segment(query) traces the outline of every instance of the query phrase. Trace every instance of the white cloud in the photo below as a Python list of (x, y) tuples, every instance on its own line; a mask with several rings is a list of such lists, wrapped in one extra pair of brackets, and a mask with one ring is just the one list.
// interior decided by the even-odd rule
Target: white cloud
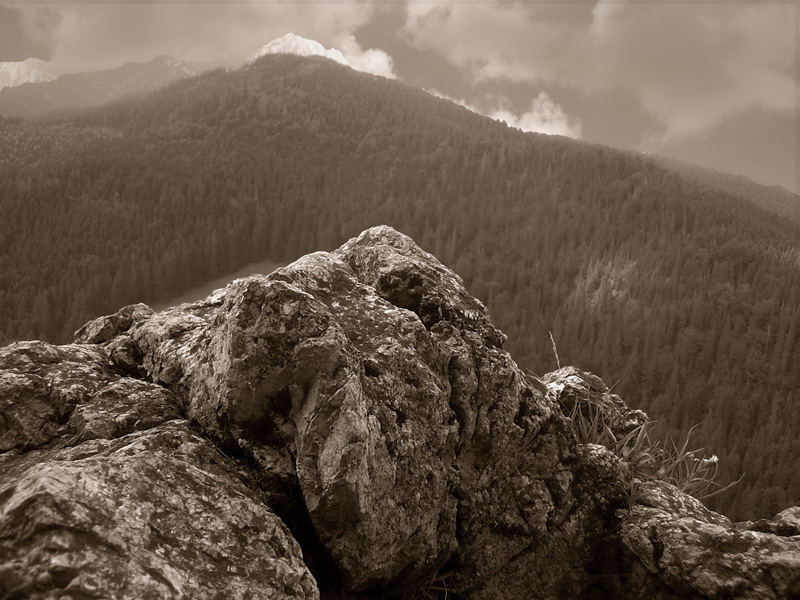
[(363, 50), (357, 42), (353, 34), (344, 34), (336, 38), (335, 45), (341, 52), (352, 67), (357, 70), (393, 79), (396, 77), (392, 58), (384, 51), (377, 49), (371, 49)]
[(455, 98), (443, 93), (436, 89), (431, 88), (426, 90), (425, 91), (434, 96), (451, 101), (452, 102), (479, 114), (484, 114), (475, 107), (467, 102), (463, 99), (459, 99)]
[(255, 58), (270, 54), (293, 54), (303, 56), (322, 56), (357, 70), (391, 78), (396, 78), (393, 69), (393, 62), (390, 56), (383, 51), (375, 49), (363, 50), (357, 42), (352, 34), (345, 34), (338, 37), (336, 47), (328, 49), (318, 42), (301, 37), (289, 32), (288, 34), (271, 41), (255, 53)]
[(542, 23), (531, 20), (526, 5), (478, 3), (443, 6), (434, 4), (410, 4), (403, 32), (407, 40), (418, 48), (434, 50), (477, 80), (500, 78), (516, 81), (552, 80), (558, 74), (551, 61), (531, 60), (558, 49), (559, 54), (568, 54), (572, 51), (569, 26), (557, 23)]
[(582, 127), (579, 120), (568, 118), (561, 106), (553, 102), (545, 92), (541, 92), (531, 103), (530, 110), (520, 115), (516, 115), (510, 111), (501, 109), (493, 111), (488, 114), (491, 118), (505, 122), (509, 125), (528, 132), (537, 132), (552, 135), (560, 135), (577, 139), (581, 139)]
[(231, 1), (226, 2), (170, 3), (144, 2), (140, 3), (52, 4), (20, 4), (13, 7), (21, 13), (25, 34), (51, 47), (51, 61), (84, 69), (91, 69), (133, 61), (148, 60), (159, 54), (169, 54), (187, 60), (215, 60), (229, 53), (250, 54), (268, 42), (291, 31), (305, 38), (316, 40), (327, 47), (332, 46), (338, 37), (352, 33), (370, 20), (374, 7), (368, 2), (330, 3), (293, 2), (265, 3)]
[(798, 85), (794, 78), (796, 51), (794, 7), (787, 5), (642, 5), (633, 6), (617, 5), (611, 11), (599, 10), (605, 5), (599, 4), (595, 11), (596, 20), (592, 32), (598, 55), (603, 60), (595, 72), (614, 85), (620, 85), (637, 94), (644, 109), (661, 123), (660, 136), (664, 139), (687, 136), (707, 130), (739, 112), (754, 109), (773, 111), (794, 111)]
[(692, 135), (710, 129), (739, 112), (754, 109), (789, 112), (795, 110), (798, 87), (794, 77), (797, 52), (795, 7), (789, 4), (719, 4), (627, 3), (616, 0), (601, 0), (594, 6), (581, 7), (507, 2), (442, 5), (410, 4), (402, 35), (415, 47), (435, 51), (477, 82), (493, 79), (570, 87), (587, 96), (613, 90), (626, 89), (656, 121), (657, 136), (663, 139)]
[(542, 92), (531, 102), (530, 109), (524, 113), (518, 114), (505, 107), (506, 102), (494, 98), (494, 102), (489, 103), (489, 107), (483, 110), (465, 100), (453, 98), (436, 90), (428, 90), (431, 94), (449, 100), (466, 108), (471, 111), (508, 124), (523, 131), (565, 136), (577, 139), (581, 139), (582, 129), (580, 121), (568, 117), (562, 107), (554, 102), (546, 92)]

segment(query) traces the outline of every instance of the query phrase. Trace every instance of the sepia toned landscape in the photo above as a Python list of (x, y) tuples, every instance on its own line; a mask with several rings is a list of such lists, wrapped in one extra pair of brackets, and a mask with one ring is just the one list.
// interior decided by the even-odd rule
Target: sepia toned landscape
[[(711, 143), (726, 161), (725, 135), (745, 135), (758, 122), (795, 118), (784, 96), (797, 90), (776, 77), (790, 72), (772, 4), (709, 11), (741, 25), (740, 40), (776, 39), (757, 58), (776, 57), (771, 96), (750, 93), (746, 104), (715, 114), (705, 102), (724, 97), (697, 82), (647, 101), (675, 75), (641, 78), (641, 144), (615, 144), (590, 114), (589, 82), (560, 57), (566, 91), (531, 89), (528, 104), (512, 104), (527, 74), (509, 38), (502, 61), (489, 49), (481, 61), (445, 29), (483, 15), (490, 31), (489, 5), (432, 11), (413, 5), (377, 10), (337, 47), (287, 32), (258, 47), (203, 52), (185, 40), (187, 56), (132, 54), (125, 64), (83, 65), (67, 37), (52, 43), (53, 59), (0, 62), (0, 343), (0, 598), (720, 598), (799, 598), (800, 589), (800, 368), (800, 204), (786, 160), (775, 158), (786, 141), (765, 125), (751, 147), (751, 171), (722, 171), (716, 162), (687, 160)], [(530, 16), (529, 31), (582, 31), (648, 22), (645, 12), (606, 13), (604, 3)], [(704, 14), (665, 10), (665, 14), (706, 32)], [(9, 5), (0, 14), (23, 33), (28, 12)], [(419, 85), (433, 65), (449, 75), (434, 86)], [(405, 26), (382, 46), (375, 40), (394, 20)], [(470, 87), (455, 80), (455, 68), (476, 76)], [(415, 72), (412, 57), (439, 52)], [(599, 112), (616, 91), (596, 92)], [(106, 9), (85, 9), (86, 28)], [(525, 67), (546, 70), (546, 53)], [(750, 56), (744, 41), (730, 56)], [(490, 15), (509, 17), (516, 4)], [(441, 36), (419, 41), (434, 26)], [(212, 4), (208, 15), (230, 15)]]

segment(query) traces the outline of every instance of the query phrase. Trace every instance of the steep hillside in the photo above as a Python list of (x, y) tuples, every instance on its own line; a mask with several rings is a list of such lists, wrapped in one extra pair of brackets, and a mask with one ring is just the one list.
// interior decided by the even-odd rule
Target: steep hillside
[(757, 206), (791, 220), (800, 223), (800, 196), (778, 186), (766, 186), (760, 185), (743, 176), (737, 176), (674, 159), (666, 157), (654, 155), (653, 159), (660, 164), (699, 184), (712, 187), (749, 201)]
[(715, 188), (695, 184), (642, 156), (566, 139), (523, 133), (402, 84), (356, 72), (323, 59), (268, 55), (242, 71), (218, 71), (180, 82), (144, 100), (128, 100), (67, 120), (48, 123), (0, 120), (0, 200), (5, 218), (0, 225), (0, 315), (4, 339), (41, 338), (62, 342), (86, 319), (135, 301), (154, 303), (255, 260), (287, 261), (312, 250), (333, 248), (367, 226), (385, 223), (405, 232), (463, 276), (471, 293), (485, 302), (498, 325), (509, 334), (511, 351), (520, 364), (540, 373), (557, 367), (548, 332), (553, 334), (561, 361), (595, 371), (674, 434), (698, 423), (693, 442), (720, 456), (722, 477), (733, 479), (746, 472), (745, 480), (715, 504), (735, 518), (769, 515), (799, 499), (800, 491), (791, 460), (800, 449), (800, 227)]

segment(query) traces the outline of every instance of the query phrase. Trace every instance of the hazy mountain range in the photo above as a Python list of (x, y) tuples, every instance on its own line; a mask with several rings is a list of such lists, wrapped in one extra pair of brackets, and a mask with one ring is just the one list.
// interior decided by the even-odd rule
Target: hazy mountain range
[[(239, 70), (216, 70), (180, 80), (146, 96), (131, 96), (47, 122), (0, 118), (0, 190), (4, 217), (0, 226), (0, 335), (5, 341), (33, 337), (65, 342), (84, 321), (133, 302), (157, 303), (256, 260), (288, 261), (310, 251), (334, 248), (369, 226), (386, 223), (406, 233), (462, 276), (471, 293), (486, 303), (497, 325), (509, 335), (508, 348), (520, 364), (540, 374), (558, 366), (549, 334), (555, 339), (560, 360), (596, 372), (675, 435), (700, 422), (693, 439), (720, 457), (721, 475), (730, 481), (745, 472), (746, 479), (715, 505), (738, 518), (770, 514), (799, 500), (792, 460), (800, 451), (800, 225), (756, 206), (775, 191), (752, 184), (731, 191), (729, 180), (643, 155), (558, 137), (525, 133), (402, 83), (359, 72), (323, 58), (267, 55)], [(182, 68), (160, 59), (173, 74)]]
[(24, 82), (0, 90), (0, 115), (26, 117), (40, 116), (45, 114), (100, 105), (130, 95), (151, 92), (183, 78), (198, 74), (201, 69), (197, 66), (169, 56), (159, 56), (146, 63), (131, 63), (112, 69), (86, 73), (73, 73), (44, 79), (45, 75), (36, 71), (27, 72)]
[(23, 61), (0, 63), (0, 115), (12, 117), (36, 117), (60, 112), (97, 106), (128, 96), (152, 92), (178, 80), (217, 68), (236, 68), (268, 54), (293, 54), (301, 56), (321, 56), (356, 69), (338, 49), (327, 49), (317, 42), (289, 33), (268, 43), (259, 49), (221, 57), (215, 61), (202, 63), (184, 61), (171, 56), (158, 56), (145, 63), (130, 63), (112, 68), (89, 72), (69, 72), (64, 66), (34, 58)]
[(54, 80), (64, 74), (65, 70), (61, 67), (49, 62), (34, 58), (29, 58), (25, 60), (17, 62), (0, 62), (0, 90), (7, 88), (11, 88), (30, 83), (40, 83)]
[[(61, 112), (98, 106), (126, 96), (153, 92), (177, 80), (217, 68), (229, 69), (238, 68), (268, 54), (292, 54), (302, 56), (321, 56), (357, 70), (371, 71), (369, 59), (353, 65), (336, 47), (328, 49), (317, 42), (290, 33), (271, 41), (258, 49), (220, 57), (212, 62), (189, 62), (170, 56), (159, 56), (145, 63), (129, 63), (118, 67), (92, 72), (73, 73), (61, 65), (33, 58), (18, 62), (0, 63), (0, 116), (21, 117), (36, 117)], [(730, 175), (670, 158), (653, 156), (669, 168), (701, 183), (722, 189), (790, 219), (800, 222), (800, 203), (797, 195), (779, 187), (756, 184), (745, 177)]]

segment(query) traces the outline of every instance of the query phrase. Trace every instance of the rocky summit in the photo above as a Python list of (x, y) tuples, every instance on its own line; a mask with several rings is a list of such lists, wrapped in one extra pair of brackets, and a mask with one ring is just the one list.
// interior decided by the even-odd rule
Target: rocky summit
[(483, 304), (468, 294), (461, 279), (403, 235), (386, 226), (369, 229), (334, 252), (310, 254), (273, 273), (238, 279), (204, 300), (155, 313), (145, 305), (132, 305), (82, 326), (71, 345), (55, 346), (39, 341), (18, 342), (0, 349), (0, 598), (354, 599), (358, 598), (577, 599), (734, 599), (800, 598), (800, 507), (790, 508), (769, 521), (733, 523), (664, 481), (634, 479), (630, 465), (604, 446), (579, 442), (570, 411), (581, 400), (603, 407), (620, 436), (644, 422), (645, 414), (630, 409), (595, 376), (569, 367), (539, 378), (523, 372), (503, 349), (505, 335), (493, 325)]

